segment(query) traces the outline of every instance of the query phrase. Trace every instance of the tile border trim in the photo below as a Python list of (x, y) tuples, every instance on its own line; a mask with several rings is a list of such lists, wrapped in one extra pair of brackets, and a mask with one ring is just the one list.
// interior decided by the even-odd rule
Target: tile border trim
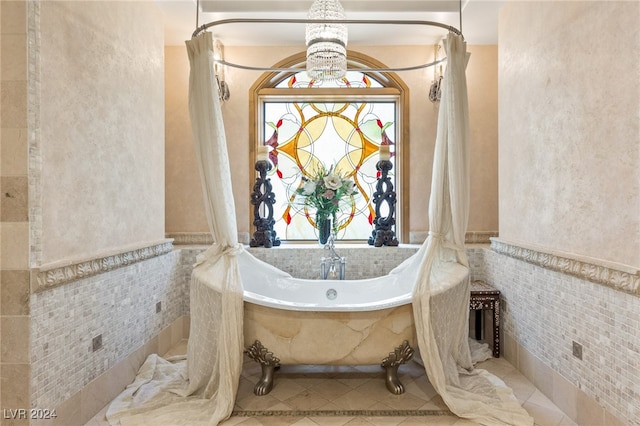
[(30, 265), (37, 264), (42, 260), (42, 199), (41, 195), (42, 187), (41, 181), (42, 177), (41, 110), (40, 112), (41, 98), (41, 61), (40, 52), (41, 46), (40, 17), (41, 1), (28, 1), (27, 6), (27, 67), (27, 110), (27, 128), (25, 129), (28, 147), (28, 198), (30, 251), (29, 258)]
[(470, 231), (465, 233), (465, 244), (488, 244), (491, 242), (491, 238), (495, 238), (499, 235), (497, 231)]
[(175, 245), (209, 245), (213, 244), (213, 240), (212, 235), (208, 232), (195, 232), (191, 233), (187, 232), (182, 232), (180, 233), (167, 233), (165, 237), (173, 239)]
[(44, 266), (40, 268), (33, 268), (32, 272), (31, 291), (35, 293), (62, 285), (81, 279), (96, 275), (152, 258), (167, 254), (173, 250), (173, 241), (169, 239), (163, 241), (142, 247), (111, 254), (99, 256), (89, 259), (78, 261), (73, 261), (67, 264), (63, 265)]
[(555, 254), (521, 246), (503, 241), (496, 238), (491, 238), (491, 248), (494, 252), (514, 258), (547, 269), (566, 274), (585, 280), (606, 286), (636, 296), (640, 296), (640, 271), (636, 270), (635, 273), (618, 269), (612, 266), (599, 265), (585, 260)]
[[(207, 232), (179, 232), (175, 233), (167, 233), (165, 237), (174, 239), (174, 244), (179, 245), (209, 245), (213, 244), (213, 240), (211, 234)], [(465, 234), (465, 243), (470, 244), (489, 244), (491, 238), (499, 236), (497, 231), (470, 231)], [(420, 244), (424, 242), (429, 232), (411, 232), (409, 244)], [(245, 244), (249, 244), (249, 233), (239, 231), (238, 236), (239, 242)]]
[(234, 410), (230, 417), (402, 417), (449, 416), (455, 416), (450, 410), (246, 410)]

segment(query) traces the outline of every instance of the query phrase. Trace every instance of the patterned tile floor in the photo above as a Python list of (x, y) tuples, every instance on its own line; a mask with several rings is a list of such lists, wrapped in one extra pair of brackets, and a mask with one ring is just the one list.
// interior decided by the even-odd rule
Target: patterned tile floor
[[(313, 426), (374, 425), (383, 426), (404, 425), (476, 425), (451, 414), (426, 378), (423, 368), (417, 363), (412, 361), (400, 367), (399, 375), (406, 391), (402, 396), (391, 395), (385, 388), (382, 369), (378, 366), (353, 367), (301, 366), (284, 366), (276, 372), (273, 390), (267, 395), (258, 397), (253, 394), (253, 388), (260, 374), (260, 365), (245, 358), (235, 409), (238, 413), (225, 422), (223, 426), (278, 426), (282, 425)], [(513, 389), (515, 395), (539, 426), (576, 425), (572, 421), (506, 360), (493, 358), (477, 365), (499, 377)], [(87, 426), (106, 426), (106, 407), (85, 425)], [(186, 340), (172, 348), (165, 356), (186, 353)]]

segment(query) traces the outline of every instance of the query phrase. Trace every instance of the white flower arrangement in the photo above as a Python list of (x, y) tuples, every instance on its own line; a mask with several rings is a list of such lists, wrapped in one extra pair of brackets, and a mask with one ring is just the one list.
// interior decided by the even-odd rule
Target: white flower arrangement
[(319, 218), (324, 218), (333, 217), (334, 232), (337, 228), (336, 217), (337, 213), (340, 209), (340, 202), (344, 199), (349, 198), (357, 193), (354, 182), (337, 172), (333, 165), (327, 170), (323, 165), (317, 169), (315, 175), (309, 178), (305, 177), (302, 178), (304, 182), (295, 192), (303, 199), (302, 203), (306, 206), (315, 208), (316, 212), (316, 224)]

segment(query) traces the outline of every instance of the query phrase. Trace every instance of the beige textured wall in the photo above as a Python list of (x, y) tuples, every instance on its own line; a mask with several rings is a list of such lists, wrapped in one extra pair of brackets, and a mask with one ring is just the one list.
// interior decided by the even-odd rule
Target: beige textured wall
[(162, 18), (152, 2), (104, 2), (46, 1), (41, 4), (40, 28), (41, 34), (41, 102), (40, 109), (42, 160), (41, 188), (42, 198), (42, 264), (74, 258), (90, 256), (164, 238), (164, 59)]
[[(187, 100), (189, 66), (185, 48), (181, 46), (167, 46), (165, 50), (166, 66), (166, 133), (167, 147), (166, 170), (166, 206), (167, 232), (207, 232), (198, 173), (193, 152)], [(469, 231), (497, 231), (497, 46), (470, 46), (471, 57), (468, 69), (472, 155), (472, 201)], [(411, 140), (410, 231), (426, 231), (428, 227), (427, 214), (437, 115), (437, 109), (428, 99), (428, 92), (433, 76), (433, 69), (400, 73), (400, 76), (410, 88)], [(225, 78), (231, 89), (231, 99), (222, 105), (230, 159), (234, 174), (232, 178), (239, 232), (251, 232), (249, 195), (254, 176), (248, 173), (253, 170), (249, 163), (249, 116), (248, 90), (259, 76), (259, 72), (227, 68)], [(349, 47), (373, 57), (390, 66), (400, 67), (429, 62), (433, 56), (433, 46), (370, 47), (364, 46)], [(225, 59), (246, 65), (269, 66), (299, 51), (299, 47), (247, 47), (225, 46)]]
[(468, 226), (468, 231), (498, 231), (498, 45), (488, 46), (470, 46), (471, 57), (467, 66), (467, 77), (469, 104), (471, 159), (470, 214)]
[(499, 62), (499, 90), (500, 238), (549, 249), (639, 267), (640, 263), (640, 65), (639, 2), (513, 2), (503, 8), (500, 15)]
[(189, 64), (186, 47), (165, 47), (165, 135), (166, 147), (165, 164), (166, 232), (207, 232), (208, 228), (205, 212), (198, 169), (196, 162), (188, 106)]
[[(0, 191), (1, 196), (0, 217), (0, 408), (30, 407), (29, 378), (31, 374), (30, 355), (29, 254), (27, 127), (27, 2), (1, 1), (0, 6)], [(6, 420), (0, 419), (0, 424), (7, 424)]]

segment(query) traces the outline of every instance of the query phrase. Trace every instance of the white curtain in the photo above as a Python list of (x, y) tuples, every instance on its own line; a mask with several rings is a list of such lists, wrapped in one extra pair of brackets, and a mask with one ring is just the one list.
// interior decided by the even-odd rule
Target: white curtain
[(188, 394), (198, 394), (214, 402), (216, 409), (211, 419), (211, 424), (216, 424), (230, 415), (234, 405), (243, 359), (243, 291), (236, 255), (244, 249), (238, 242), (235, 211), (225, 134), (217, 84), (214, 71), (213, 42), (212, 33), (205, 32), (186, 43), (190, 62), (189, 108), (196, 154), (200, 171), (206, 213), (214, 244), (199, 257), (192, 274), (191, 287), (191, 306), (203, 311), (191, 313), (191, 326), (187, 357), (189, 384)]
[[(468, 262), (464, 246), (469, 207), (469, 143), (467, 91), (465, 71), (468, 60), (466, 45), (462, 37), (450, 33), (444, 42), (447, 64), (438, 120), (429, 211), (429, 235), (416, 260), (420, 265), (413, 297), (413, 310), (420, 353), (429, 379), (446, 404), (456, 415), (484, 424), (533, 425), (533, 420), (520, 405), (509, 388), (496, 377), (483, 370), (474, 370), (468, 343), (469, 287)], [(466, 277), (458, 286), (450, 281), (451, 272), (461, 267), (467, 268)]]
[(200, 173), (206, 213), (214, 244), (198, 257), (191, 278), (190, 301), (191, 312), (190, 334), (185, 365), (184, 359), (164, 360), (155, 355), (150, 356), (142, 366), (135, 381), (116, 398), (107, 411), (107, 418), (112, 425), (154, 425), (215, 426), (231, 415), (235, 402), (243, 360), (243, 291), (237, 258), (244, 250), (237, 240), (237, 228), (225, 134), (217, 84), (213, 69), (213, 39), (211, 33), (204, 32), (186, 43), (190, 64), (189, 106), (196, 154)]

